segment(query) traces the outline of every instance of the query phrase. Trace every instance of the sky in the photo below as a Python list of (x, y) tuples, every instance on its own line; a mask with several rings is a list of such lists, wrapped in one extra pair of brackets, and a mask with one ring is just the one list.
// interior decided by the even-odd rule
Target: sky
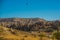
[(0, 0), (0, 18), (42, 18), (48, 20), (60, 20), (60, 0)]

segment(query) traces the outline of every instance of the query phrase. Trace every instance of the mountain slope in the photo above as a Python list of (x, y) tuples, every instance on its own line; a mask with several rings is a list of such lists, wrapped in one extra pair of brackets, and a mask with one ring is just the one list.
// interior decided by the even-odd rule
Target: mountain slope
[[(0, 21), (0, 25), (5, 27), (15, 29), (24, 31), (43, 31), (48, 32), (53, 30), (49, 30), (51, 29), (56, 30), (58, 29), (59, 26), (60, 28), (60, 21), (59, 20), (53, 21), (49, 21), (39, 18), (1, 18)], [(41, 30), (41, 29), (42, 29), (43, 30)]]

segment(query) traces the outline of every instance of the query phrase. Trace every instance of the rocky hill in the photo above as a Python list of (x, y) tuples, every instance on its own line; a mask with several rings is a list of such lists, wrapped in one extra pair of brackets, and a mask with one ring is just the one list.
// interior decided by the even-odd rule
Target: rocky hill
[(50, 21), (45, 20), (40, 18), (0, 18), (0, 26), (4, 26), (5, 27), (15, 29), (25, 31), (29, 31), (27, 32), (32, 31), (38, 31), (51, 32), (54, 30), (56, 30), (60, 29), (60, 20)]

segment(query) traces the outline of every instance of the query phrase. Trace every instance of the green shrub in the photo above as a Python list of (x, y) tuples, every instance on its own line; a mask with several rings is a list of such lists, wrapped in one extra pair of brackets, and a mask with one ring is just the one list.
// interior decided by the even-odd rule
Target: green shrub
[(58, 40), (60, 40), (60, 32), (57, 32), (52, 35)]

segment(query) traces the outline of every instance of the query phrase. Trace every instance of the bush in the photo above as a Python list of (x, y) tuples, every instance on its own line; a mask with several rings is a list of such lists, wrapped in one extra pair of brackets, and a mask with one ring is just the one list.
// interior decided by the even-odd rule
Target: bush
[(26, 34), (24, 37), (28, 37)]
[(42, 40), (44, 39), (42, 38), (46, 36), (42, 33), (39, 34), (41, 35), (37, 35), (41, 38), (39, 39)]
[(23, 40), (24, 40), (24, 38), (20, 39)]
[(0, 40), (8, 40), (2, 37), (0, 37)]
[(60, 40), (60, 32), (57, 32), (52, 35), (58, 40)]

